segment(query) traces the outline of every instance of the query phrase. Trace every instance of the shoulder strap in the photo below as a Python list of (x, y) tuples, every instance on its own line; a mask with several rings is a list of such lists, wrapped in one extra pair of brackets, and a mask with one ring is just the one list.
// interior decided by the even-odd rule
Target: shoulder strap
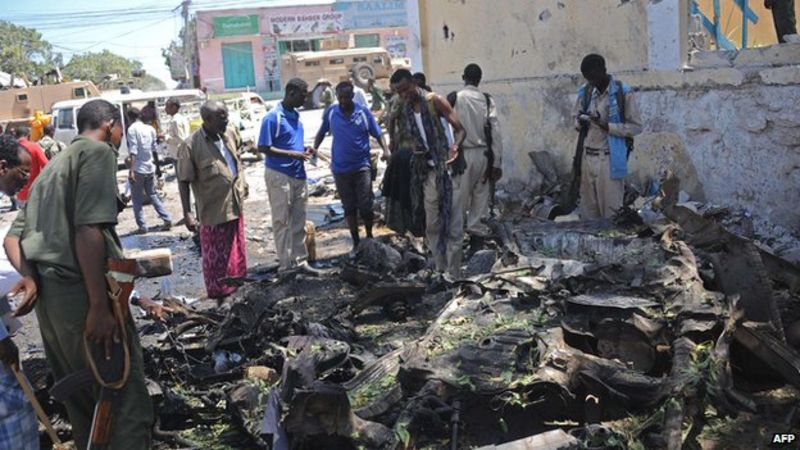
[[(492, 149), (493, 145), (493, 129), (490, 117), (491, 111), (491, 97), (488, 93), (484, 93), (486, 101), (486, 108), (487, 108), (484, 126), (483, 128), (484, 134), (484, 138), (486, 142), (488, 149)], [(487, 151), (486, 155), (489, 159), (490, 167), (494, 164), (494, 155), (492, 151)]]
[(614, 80), (617, 87), (616, 94), (616, 99), (619, 112), (620, 116), (620, 123), (626, 123), (625, 112), (625, 94), (622, 82), (618, 80)]
[(582, 95), (582, 107), (583, 111), (587, 111), (590, 105), (593, 91), (588, 84), (584, 84), (581, 89)]

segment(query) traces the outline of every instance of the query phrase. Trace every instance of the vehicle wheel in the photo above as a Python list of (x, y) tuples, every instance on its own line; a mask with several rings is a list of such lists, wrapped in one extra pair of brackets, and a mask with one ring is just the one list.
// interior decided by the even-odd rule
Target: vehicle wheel
[(307, 95), (306, 100), (305, 109), (318, 109), (324, 107), (320, 99), (325, 86), (321, 84), (317, 84), (311, 92)]
[(368, 84), (368, 80), (375, 77), (375, 71), (372, 66), (367, 63), (358, 63), (353, 67), (352, 72), (354, 83), (360, 87), (366, 89)]

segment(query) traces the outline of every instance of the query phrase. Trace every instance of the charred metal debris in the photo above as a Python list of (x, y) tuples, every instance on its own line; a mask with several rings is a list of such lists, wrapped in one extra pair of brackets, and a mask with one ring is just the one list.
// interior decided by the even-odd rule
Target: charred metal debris
[(362, 242), (357, 263), (345, 262), (327, 277), (265, 278), (245, 284), (226, 309), (192, 307), (171, 298), (166, 301), (179, 310), (166, 325), (146, 325), (142, 330), (147, 374), (157, 414), (156, 435), (160, 448), (384, 449), (697, 448), (728, 423), (747, 424), (749, 417), (797, 430), (797, 390), (800, 386), (797, 295), (800, 284), (800, 269), (730, 231), (717, 220), (678, 203), (679, 180), (667, 176), (657, 197), (648, 200), (648, 214), (629, 210), (613, 222), (554, 222), (516, 213), (513, 219), (493, 222), (494, 237), (468, 252), (467, 278), (455, 280), (432, 274), (422, 251), (409, 240), (397, 236)]

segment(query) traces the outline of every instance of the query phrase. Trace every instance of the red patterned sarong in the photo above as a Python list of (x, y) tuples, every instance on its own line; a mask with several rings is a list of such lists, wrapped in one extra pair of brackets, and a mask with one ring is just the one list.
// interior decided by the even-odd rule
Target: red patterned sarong
[(214, 226), (200, 225), (200, 236), (204, 279), (208, 298), (221, 298), (231, 294), (237, 290), (237, 286), (230, 286), (221, 281), (226, 278), (238, 278), (246, 276), (246, 251), (243, 215), (238, 219)]

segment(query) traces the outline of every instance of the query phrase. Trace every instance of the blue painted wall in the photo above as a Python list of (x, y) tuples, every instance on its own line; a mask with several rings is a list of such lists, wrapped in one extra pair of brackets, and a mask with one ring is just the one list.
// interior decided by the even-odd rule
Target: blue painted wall
[(344, 13), (344, 28), (350, 30), (376, 28), (407, 27), (406, 4), (406, 0), (350, 0), (348, 1), (336, 1), (333, 5), (334, 11)]

